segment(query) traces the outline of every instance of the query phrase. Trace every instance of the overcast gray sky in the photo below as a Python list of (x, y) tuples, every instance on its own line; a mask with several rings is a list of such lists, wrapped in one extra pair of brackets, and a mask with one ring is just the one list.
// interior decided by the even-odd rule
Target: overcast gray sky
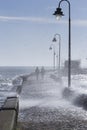
[[(0, 66), (30, 66), (37, 66), (41, 65), (45, 66), (45, 65), (49, 66), (52, 65), (53, 61), (52, 60), (53, 56), (52, 51), (49, 51), (49, 48), (52, 43), (52, 39), (53, 39), (55, 33), (59, 33), (61, 36), (61, 61), (63, 64), (63, 61), (67, 59), (68, 54), (68, 4), (65, 2), (62, 3), (61, 6), (64, 12), (65, 16), (59, 21), (57, 21), (53, 15), (52, 15), (57, 7), (59, 1), (57, 0), (0, 0)], [(70, 0), (71, 6), (71, 10), (72, 30), (72, 59), (79, 59), (83, 60), (86, 65), (87, 51), (87, 4), (87, 0), (72, 0), (71, 2)], [(58, 50), (58, 43), (56, 43), (55, 48), (56, 46), (56, 50)]]

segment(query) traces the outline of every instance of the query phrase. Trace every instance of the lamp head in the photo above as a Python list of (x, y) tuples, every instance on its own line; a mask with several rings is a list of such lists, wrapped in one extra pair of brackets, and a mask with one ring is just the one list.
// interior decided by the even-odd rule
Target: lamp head
[(52, 50), (52, 47), (50, 45), (49, 50)]
[(52, 41), (52, 42), (56, 42), (57, 40), (55, 36)]
[(55, 15), (57, 19), (60, 19), (63, 15), (64, 17), (64, 15), (61, 8), (59, 6), (57, 9), (56, 7), (56, 11), (52, 14)]

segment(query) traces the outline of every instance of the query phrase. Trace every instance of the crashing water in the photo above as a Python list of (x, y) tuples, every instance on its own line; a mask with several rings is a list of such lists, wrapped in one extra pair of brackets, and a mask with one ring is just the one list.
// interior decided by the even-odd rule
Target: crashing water
[[(64, 99), (62, 93), (63, 90), (66, 86), (67, 88), (67, 77), (62, 77), (63, 82), (62, 84), (56, 81), (49, 76), (54, 73), (52, 72), (48, 72), (43, 81), (40, 76), (40, 79), (37, 81), (35, 77), (35, 76), (30, 75), (28, 79), (24, 83), (23, 80), (23, 76), (29, 75), (29, 73), (24, 73), (26, 74), (20, 73), (13, 76), (7, 77), (6, 77), (2, 75), (0, 77), (0, 107), (2, 106), (6, 98), (6, 97), (16, 95), (14, 94), (18, 94), (16, 90), (17, 88), (17, 86), (21, 86), (22, 84), (22, 91), (20, 95), (19, 96), (19, 105), (20, 109), (19, 114), (19, 121), (22, 122), (30, 122), (32, 125), (32, 122), (36, 123), (41, 122), (47, 123), (48, 121), (48, 124), (53, 121), (57, 122), (58, 123), (57, 121), (70, 123), (68, 121), (72, 122), (72, 120), (75, 120), (76, 121), (77, 125), (74, 124), (75, 122), (71, 123), (72, 125), (73, 125), (71, 130), (86, 130), (87, 128), (85, 124), (86, 122), (87, 124), (87, 110), (84, 110), (83, 107), (79, 107), (74, 105), (72, 102), (72, 101)], [(72, 78), (72, 82), (71, 89), (75, 91), (76, 95), (75, 96), (79, 95), (80, 94), (87, 94), (87, 75), (73, 75)], [(24, 127), (24, 128), (28, 127), (29, 129), (29, 125), (27, 123)], [(54, 127), (52, 126), (54, 125), (50, 124), (50, 130)], [(67, 126), (63, 126), (63, 127), (67, 129)], [(80, 129), (78, 128), (80, 127), (79, 125), (82, 125)], [(55, 124), (54, 126), (58, 125), (59, 126), (61, 125)], [(82, 123), (80, 122), (84, 122), (84, 125)], [(56, 130), (55, 128), (51, 130)]]
[[(20, 107), (23, 108), (23, 104), (24, 104), (24, 107), (34, 106), (34, 104), (36, 105), (37, 104), (38, 105), (39, 104), (40, 107), (40, 102), (43, 100), (44, 103), (45, 103), (45, 106), (46, 106), (46, 101), (48, 101), (47, 104), (48, 104), (48, 106), (51, 106), (52, 107), (51, 105), (53, 104), (53, 106), (55, 106), (55, 103), (57, 107), (57, 104), (59, 105), (60, 104), (61, 105), (61, 103), (65, 103), (66, 104), (67, 102), (64, 102), (66, 100), (62, 98), (62, 92), (64, 88), (67, 87), (67, 77), (62, 77), (63, 80), (63, 84), (61, 84), (57, 82), (54, 82), (54, 80), (52, 80), (52, 79), (48, 78), (48, 81), (45, 80), (43, 81), (43, 80), (40, 80), (37, 82), (37, 81), (35, 81), (35, 79), (32, 79), (27, 84), (25, 84), (26, 88), (24, 88), (22, 94), (21, 94), (22, 96), (20, 97)], [(74, 75), (72, 76), (72, 85), (71, 85), (71, 89), (74, 91), (75, 91), (76, 94), (87, 94), (87, 75)], [(38, 96), (37, 95), (35, 96), (35, 94), (39, 93)], [(42, 98), (40, 99), (40, 94)], [(35, 97), (36, 99), (33, 100), (34, 97)], [(29, 90), (31, 93), (29, 93)], [(33, 98), (32, 95), (34, 96)], [(45, 82), (47, 83), (45, 84)], [(32, 93), (31, 91), (33, 91)], [(49, 99), (51, 99), (50, 101)], [(52, 101), (54, 102), (52, 103)], [(33, 94), (30, 94), (33, 93)], [(60, 102), (63, 101), (63, 102)], [(29, 86), (31, 86), (29, 87)], [(39, 87), (38, 87), (39, 86)], [(25, 89), (25, 90), (24, 89)], [(39, 97), (38, 97), (39, 96)], [(57, 99), (58, 99), (58, 100)], [(49, 100), (49, 101), (48, 100)], [(43, 105), (43, 104), (42, 105)], [(63, 104), (62, 104), (63, 105)]]
[[(41, 76), (38, 81), (35, 78), (35, 76), (32, 76), (28, 78), (28, 79), (23, 85), (22, 91), (19, 99), (20, 101), (19, 122), (23, 122), (21, 124), (21, 128), (25, 130), (30, 129), (30, 130), (35, 129), (39, 130), (37, 129), (43, 130), (41, 129), (56, 130), (58, 129), (63, 130), (86, 130), (87, 128), (87, 110), (84, 110), (83, 107), (79, 107), (73, 104), (72, 98), (69, 100), (63, 98), (63, 93), (62, 93), (65, 87), (67, 87), (67, 79), (66, 77), (62, 77), (63, 79), (63, 84), (60, 83), (51, 78), (51, 72), (50, 72), (46, 74), (44, 80), (41, 79)], [(87, 90), (86, 81), (87, 75), (74, 75), (76, 76), (72, 76), (72, 86), (71, 84), (72, 90), (74, 90), (77, 95), (76, 94), (73, 98), (78, 95), (81, 94), (85, 93), (86, 88)], [(85, 85), (84, 86), (84, 87), (81, 86)]]
[(23, 80), (23, 78), (22, 77), (30, 73), (34, 70), (34, 68), (24, 67), (0, 67), (0, 109), (2, 107), (7, 97), (16, 96), (18, 96), (18, 92), (16, 91), (18, 86), (22, 86)]
[[(80, 110), (83, 108), (79, 108), (79, 109), (76, 106), (72, 105), (72, 103), (64, 99), (62, 95), (62, 92), (65, 87), (66, 85), (67, 87), (67, 78), (65, 77), (63, 77), (63, 85), (57, 82), (56, 82), (50, 78), (49, 79), (49, 75), (46, 77), (45, 77), (44, 81), (40, 79), (38, 82), (33, 79), (33, 78), (28, 80), (30, 81), (26, 83), (23, 87), (23, 88), (20, 98), (20, 109), (26, 109), (36, 106), (40, 107), (55, 108), (63, 107), (65, 109), (71, 108), (72, 110), (72, 111), (77, 108), (79, 111)], [(86, 81), (87, 75), (76, 75), (72, 77), (72, 88), (76, 93), (77, 94), (86, 93), (85, 91), (87, 88)], [(82, 80), (82, 84), (81, 85), (80, 81), (78, 85), (78, 80)], [(84, 86), (82, 89), (82, 85), (84, 84)]]

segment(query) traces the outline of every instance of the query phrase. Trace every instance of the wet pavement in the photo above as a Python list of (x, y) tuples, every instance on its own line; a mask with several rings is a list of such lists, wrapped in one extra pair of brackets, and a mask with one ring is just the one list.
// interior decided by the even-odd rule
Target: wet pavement
[(24, 82), (23, 85), (22, 91), (20, 97), (20, 107), (18, 123), (18, 127), (22, 130), (87, 130), (87, 112), (81, 108), (79, 107), (74, 106), (71, 102), (66, 100), (67, 99), (63, 99), (62, 92), (64, 88), (64, 86), (59, 82), (57, 82), (50, 77), (51, 73), (50, 72), (46, 74), (44, 79), (39, 78), (39, 80), (36, 80), (36, 78), (34, 75), (28, 78), (27, 81)]

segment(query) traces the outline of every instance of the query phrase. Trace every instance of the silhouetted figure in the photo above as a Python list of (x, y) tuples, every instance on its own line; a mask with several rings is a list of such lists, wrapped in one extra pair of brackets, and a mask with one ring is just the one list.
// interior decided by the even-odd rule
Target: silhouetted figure
[(39, 68), (37, 66), (35, 70), (36, 79), (38, 80), (39, 76)]
[(45, 71), (44, 67), (42, 67), (41, 70), (41, 78), (44, 79)]

